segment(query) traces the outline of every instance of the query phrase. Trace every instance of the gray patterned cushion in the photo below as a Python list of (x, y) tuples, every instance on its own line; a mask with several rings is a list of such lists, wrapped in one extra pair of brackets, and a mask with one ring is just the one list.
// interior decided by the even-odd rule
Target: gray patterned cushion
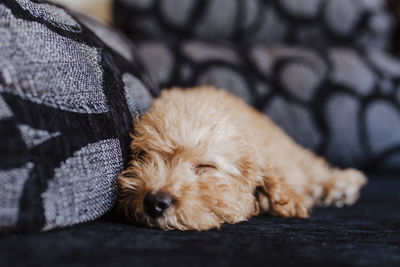
[(394, 29), (399, 28), (391, 12), (397, 1), (391, 0), (218, 0), (114, 0), (114, 20), (139, 46), (139, 52), (153, 76), (165, 88), (175, 85), (188, 86), (203, 84), (211, 84), (228, 89), (271, 117), (299, 143), (325, 156), (337, 166), (354, 166), (370, 170), (400, 170), (400, 61), (390, 54)]
[(112, 209), (116, 187), (116, 175), (123, 169), (129, 141), (128, 133), (131, 129), (132, 119), (136, 114), (145, 112), (151, 105), (152, 95), (156, 95), (158, 90), (143, 71), (131, 45), (123, 36), (91, 19), (74, 15), (57, 6), (38, 1), (20, 0), (3, 0), (0, 5), (0, 230), (45, 230), (95, 219)]
[(347, 47), (329, 47), (318, 50), (296, 46), (275, 46), (260, 44), (254, 45), (241, 50), (231, 46), (192, 39), (169, 43), (162, 41), (138, 41), (138, 51), (154, 78), (158, 80), (163, 87), (169, 87), (173, 85), (190, 86), (201, 84), (211, 84), (231, 91), (267, 114), (298, 142), (306, 147), (310, 148), (325, 156), (336, 165), (345, 166), (354, 166), (371, 170), (400, 170), (400, 60), (379, 50), (358, 50)]
[(206, 38), (223, 40), (242, 45), (258, 42), (273, 44), (279, 43), (316, 46), (333, 45), (349, 45), (366, 47), (385, 48), (390, 47), (391, 37), (395, 26), (394, 21), (387, 9), (386, 0), (244, 0), (114, 0), (114, 18), (117, 25), (136, 40), (140, 38), (154, 38), (171, 39), (184, 37), (189, 38)]

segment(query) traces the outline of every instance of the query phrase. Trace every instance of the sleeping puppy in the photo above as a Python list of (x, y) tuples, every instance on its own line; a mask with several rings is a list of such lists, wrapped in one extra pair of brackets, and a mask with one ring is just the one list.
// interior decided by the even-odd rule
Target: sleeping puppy
[(332, 168), (324, 159), (299, 146), (268, 118), (228, 92), (207, 86), (184, 90), (176, 88), (164, 91), (148, 113), (139, 118), (135, 124), (131, 146), (132, 158), (128, 167), (119, 177), (118, 207), (129, 221), (164, 229), (203, 230), (218, 227), (224, 223), (235, 223), (246, 220), (250, 217), (262, 213), (285, 217), (308, 217), (310, 209), (317, 205), (333, 205), (339, 207), (352, 204), (358, 199), (360, 189), (366, 182), (365, 176), (358, 170)]

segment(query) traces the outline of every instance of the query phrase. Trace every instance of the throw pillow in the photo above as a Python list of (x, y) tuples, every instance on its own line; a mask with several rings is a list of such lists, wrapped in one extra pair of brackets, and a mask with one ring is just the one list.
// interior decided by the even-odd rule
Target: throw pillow
[(116, 190), (116, 176), (123, 168), (128, 153), (129, 137), (133, 119), (137, 114), (145, 112), (151, 105), (152, 97), (158, 94), (158, 88), (147, 75), (137, 58), (133, 46), (119, 33), (91, 19), (77, 16), (58, 6), (39, 1), (19, 0), (5, 0), (0, 3), (0, 189), (0, 231), (11, 230), (35, 231), (70, 225), (98, 218), (112, 208)]

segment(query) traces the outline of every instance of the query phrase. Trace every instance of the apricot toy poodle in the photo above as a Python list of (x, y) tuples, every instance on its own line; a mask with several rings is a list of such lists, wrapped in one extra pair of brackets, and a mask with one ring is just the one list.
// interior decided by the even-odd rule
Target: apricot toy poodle
[(297, 144), (266, 116), (260, 113), (232, 94), (209, 86), (202, 86), (196, 88), (183, 90), (178, 88), (164, 90), (160, 98), (156, 99), (150, 111), (135, 121), (131, 145), (132, 158), (128, 167), (119, 177), (118, 207), (129, 221), (163, 229), (202, 230), (218, 227), (223, 223), (235, 223), (246, 220), (250, 217), (262, 213), (268, 213), (275, 216), (308, 218), (311, 207), (319, 205), (333, 205), (339, 207), (352, 204), (357, 200), (361, 188), (368, 179), (358, 170), (333, 168), (322, 158)]

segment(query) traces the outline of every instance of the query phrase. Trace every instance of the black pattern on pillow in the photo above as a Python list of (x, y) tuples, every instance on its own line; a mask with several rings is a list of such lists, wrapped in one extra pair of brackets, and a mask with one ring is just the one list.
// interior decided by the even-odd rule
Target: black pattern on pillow
[(158, 95), (158, 89), (143, 70), (132, 47), (125, 37), (93, 20), (72, 14), (58, 6), (39, 1), (19, 0), (5, 0), (0, 3), (0, 207), (0, 230), (45, 230), (95, 219), (109, 211), (113, 205), (116, 187), (116, 175), (124, 168), (129, 140), (128, 134), (132, 126), (132, 119), (136, 114), (145, 112), (151, 106), (152, 96)]
[(324, 155), (334, 164), (342, 166), (354, 166), (371, 170), (399, 170), (400, 162), (400, 89), (400, 61), (380, 50), (358, 50), (346, 47), (330, 47), (318, 50), (296, 46), (268, 46), (260, 44), (239, 50), (234, 47), (196, 39), (169, 44), (164, 41), (146, 41), (138, 42), (138, 51), (154, 78), (160, 82), (161, 86), (166, 88), (178, 85), (187, 87), (202, 84), (210, 84), (229, 90), (268, 115), (299, 143)]
[(116, 25), (135, 38), (161, 38), (165, 39), (178, 38), (192, 38), (197, 37), (223, 40), (242, 45), (256, 42), (313, 45), (341, 45), (366, 46), (378, 48), (386, 48), (390, 46), (394, 25), (393, 17), (387, 12), (386, 0), (370, 0), (366, 1), (352, 0), (208, 0), (116, 0), (114, 4), (114, 18)]
[(400, 1), (396, 0), (387, 0), (388, 4), (389, 7), (391, 11), (395, 18), (396, 24), (395, 22), (394, 38), (392, 48), (393, 52), (398, 56), (400, 56)]

